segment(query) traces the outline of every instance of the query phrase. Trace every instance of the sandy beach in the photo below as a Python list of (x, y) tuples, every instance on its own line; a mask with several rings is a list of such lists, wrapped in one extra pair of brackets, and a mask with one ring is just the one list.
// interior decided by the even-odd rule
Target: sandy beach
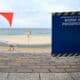
[[(8, 43), (14, 44), (18, 44), (23, 45), (21, 44), (26, 45), (38, 45), (51, 44), (51, 37), (49, 36), (31, 36), (28, 40), (28, 37), (26, 36), (0, 36), (0, 41), (8, 41)], [(15, 47), (15, 50), (50, 50), (50, 48), (48, 47), (42, 47), (44, 48), (37, 47), (39, 48), (35, 47), (37, 48), (33, 47), (32, 48), (26, 47), (22, 48), (24, 47)], [(9, 48), (9, 46), (1, 46), (0, 44), (0, 49), (8, 50)]]
[(0, 36), (0, 41), (6, 41), (17, 44), (51, 44), (51, 37), (49, 36), (31, 36), (28, 40), (28, 37), (26, 36)]

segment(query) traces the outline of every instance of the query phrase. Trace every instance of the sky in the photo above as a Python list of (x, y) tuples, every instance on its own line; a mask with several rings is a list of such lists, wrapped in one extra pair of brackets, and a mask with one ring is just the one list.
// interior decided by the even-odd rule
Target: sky
[[(80, 11), (80, 0), (0, 0), (0, 12), (14, 12), (14, 16), (13, 21), (12, 28), (39, 28), (37, 27), (42, 28), (51, 28), (52, 16), (51, 18), (52, 13), (57, 12), (72, 11)], [(1, 16), (0, 17), (0, 28), (8, 28), (10, 27), (7, 21)]]

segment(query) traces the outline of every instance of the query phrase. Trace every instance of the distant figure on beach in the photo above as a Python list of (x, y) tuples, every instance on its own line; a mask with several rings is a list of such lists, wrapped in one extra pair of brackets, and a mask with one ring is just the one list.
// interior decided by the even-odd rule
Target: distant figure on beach
[(27, 36), (29, 39), (31, 37), (32, 33), (32, 31), (28, 31)]
[(9, 51), (14, 51), (14, 46), (13, 45), (9, 45)]
[(7, 45), (9, 45), (9, 49), (7, 50), (11, 51), (14, 51), (15, 49), (15, 45), (10, 43)]
[(31, 39), (32, 33), (32, 31), (28, 31), (27, 33), (27, 37), (28, 43), (29, 44)]

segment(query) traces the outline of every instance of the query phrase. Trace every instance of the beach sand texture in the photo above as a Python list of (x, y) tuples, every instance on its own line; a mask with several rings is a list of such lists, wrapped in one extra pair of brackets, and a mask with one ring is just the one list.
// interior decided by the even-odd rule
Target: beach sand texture
[(29, 38), (26, 36), (0, 36), (0, 41), (6, 41), (17, 44), (51, 44), (51, 37), (49, 36), (32, 36)]
[[(0, 41), (8, 41), (8, 43), (15, 44), (28, 45), (38, 45), (51, 44), (51, 37), (49, 36), (31, 36), (28, 40), (28, 37), (26, 36), (0, 36)], [(45, 48), (41, 47), (37, 47), (39, 48), (35, 47), (37, 48), (33, 47), (29, 48), (30, 47), (26, 47), (22, 48), (24, 47), (19, 47), (15, 46), (15, 50), (22, 50), (20, 51), (29, 50), (50, 50), (50, 47), (43, 47)], [(9, 46), (1, 46), (0, 44), (0, 49), (3, 50), (7, 50), (5, 51), (9, 50)]]

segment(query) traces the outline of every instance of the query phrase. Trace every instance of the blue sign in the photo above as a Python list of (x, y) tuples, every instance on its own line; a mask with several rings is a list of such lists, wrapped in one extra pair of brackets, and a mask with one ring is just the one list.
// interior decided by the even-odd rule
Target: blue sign
[(52, 15), (52, 55), (55, 55), (56, 56), (60, 54), (61, 55), (66, 55), (64, 54), (69, 55), (71, 54), (72, 55), (76, 55), (74, 54), (80, 55), (80, 12), (66, 12), (62, 13), (56, 13)]

